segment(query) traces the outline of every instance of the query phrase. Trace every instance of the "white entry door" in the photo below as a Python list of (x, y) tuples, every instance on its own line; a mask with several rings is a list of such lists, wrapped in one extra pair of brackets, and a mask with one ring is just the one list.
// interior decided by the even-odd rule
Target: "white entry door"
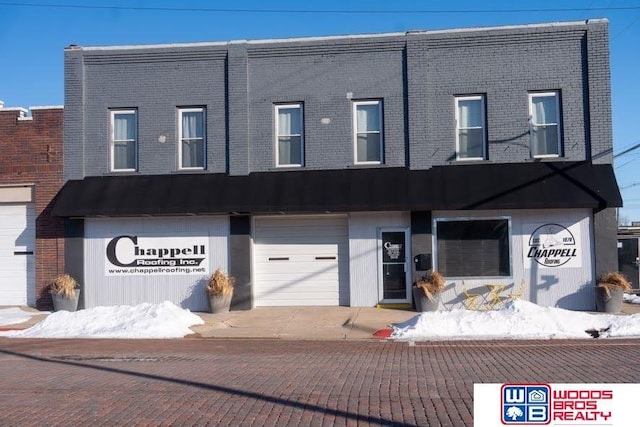
[(35, 264), (34, 260), (35, 242), (35, 216), (33, 204), (0, 204), (0, 273), (3, 277), (0, 281), (0, 305), (35, 305)]
[(342, 216), (281, 216), (255, 218), (253, 255), (254, 263), (254, 293), (256, 306), (337, 306), (340, 302), (340, 289), (348, 287), (348, 229), (347, 218)]

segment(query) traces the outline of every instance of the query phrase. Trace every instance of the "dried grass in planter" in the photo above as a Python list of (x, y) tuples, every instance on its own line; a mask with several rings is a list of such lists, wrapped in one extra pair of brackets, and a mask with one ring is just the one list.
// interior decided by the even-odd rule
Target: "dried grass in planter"
[(445, 287), (445, 279), (440, 273), (436, 271), (432, 271), (423, 276), (422, 278), (417, 281), (416, 286), (422, 289), (425, 295), (430, 301), (434, 301), (437, 294), (443, 291)]
[(228, 296), (233, 294), (234, 285), (235, 281), (233, 277), (231, 277), (226, 274), (218, 267), (209, 279), (206, 288), (208, 294), (214, 296)]
[(604, 289), (608, 297), (610, 298), (611, 290), (617, 288), (622, 288), (624, 292), (628, 292), (632, 291), (632, 286), (629, 282), (624, 275), (618, 272), (610, 272), (602, 275), (598, 278), (597, 283), (597, 287)]
[(75, 279), (68, 274), (63, 274), (57, 276), (52, 283), (50, 288), (52, 292), (56, 294), (60, 294), (67, 298), (73, 298), (75, 295), (76, 289), (78, 289), (79, 285)]

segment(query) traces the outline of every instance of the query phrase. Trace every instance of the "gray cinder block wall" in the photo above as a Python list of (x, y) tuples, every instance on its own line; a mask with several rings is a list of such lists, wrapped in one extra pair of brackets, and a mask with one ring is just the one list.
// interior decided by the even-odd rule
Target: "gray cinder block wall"
[(530, 162), (528, 127), (528, 91), (561, 90), (563, 154), (560, 160), (590, 160), (610, 163), (612, 142), (607, 21), (597, 20), (585, 22), (459, 30), (293, 40), (99, 48), (68, 47), (65, 51), (65, 179), (109, 174), (109, 109), (134, 107), (138, 112), (138, 172), (146, 175), (177, 172), (177, 108), (183, 106), (204, 106), (207, 110), (207, 172), (241, 175), (256, 171), (276, 171), (274, 148), (274, 103), (301, 101), (304, 105), (305, 145), (305, 169), (332, 169), (353, 167), (351, 101), (365, 99), (382, 99), (384, 115), (384, 165), (425, 169), (436, 165), (461, 164), (455, 161), (454, 95), (483, 94), (486, 98), (488, 145), (488, 162)]

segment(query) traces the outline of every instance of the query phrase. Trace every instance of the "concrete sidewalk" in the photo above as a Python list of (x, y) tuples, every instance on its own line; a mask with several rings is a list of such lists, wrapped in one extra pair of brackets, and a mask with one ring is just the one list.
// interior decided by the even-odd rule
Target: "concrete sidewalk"
[(387, 328), (393, 323), (401, 323), (419, 314), (414, 311), (361, 307), (259, 307), (248, 311), (234, 311), (224, 314), (197, 313), (205, 322), (205, 324), (192, 327), (195, 336), (206, 338), (272, 338), (302, 340), (350, 340), (373, 339), (375, 332)]

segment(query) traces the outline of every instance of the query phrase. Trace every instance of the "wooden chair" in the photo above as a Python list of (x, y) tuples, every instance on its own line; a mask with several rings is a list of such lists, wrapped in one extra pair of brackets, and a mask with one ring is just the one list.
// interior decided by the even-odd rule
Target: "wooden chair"
[(514, 292), (507, 295), (508, 299), (510, 300), (521, 299), (524, 297), (525, 289), (525, 281), (523, 278), (518, 289)]
[(465, 297), (464, 304), (465, 308), (472, 310), (480, 310), (482, 306), (482, 302), (481, 299), (482, 295), (478, 294), (470, 293), (467, 289), (463, 280), (462, 283), (462, 290), (461, 288), (462, 293)]
[(503, 295), (506, 285), (503, 283), (491, 283), (486, 285), (488, 290), (488, 293), (486, 299), (486, 303), (487, 309), (491, 309), (500, 308), (508, 297), (505, 295)]

